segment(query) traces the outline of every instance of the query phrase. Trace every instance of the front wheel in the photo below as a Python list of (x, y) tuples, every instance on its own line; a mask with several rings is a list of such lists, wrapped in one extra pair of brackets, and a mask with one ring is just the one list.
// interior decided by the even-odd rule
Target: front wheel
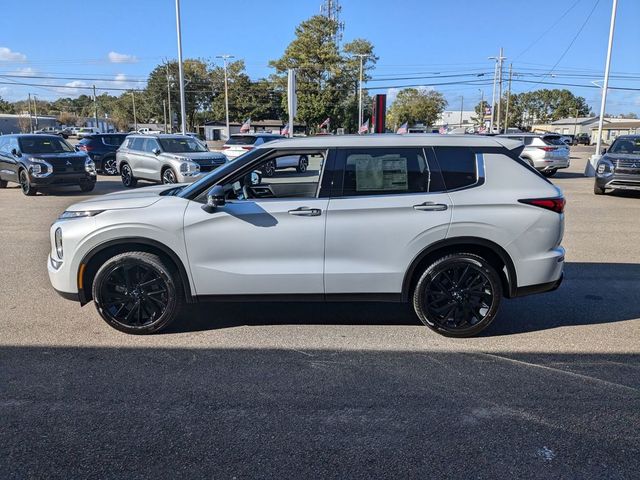
[(299, 161), (298, 165), (296, 169), (298, 173), (302, 173), (306, 172), (308, 167), (309, 161), (307, 156), (305, 155), (301, 155)]
[(103, 173), (107, 175), (112, 176), (117, 175), (118, 171), (117, 170), (116, 158), (114, 157), (110, 157), (103, 161), (102, 170)]
[(123, 185), (128, 188), (134, 188), (137, 184), (137, 179), (133, 175), (131, 168), (128, 164), (123, 164), (121, 167), (121, 177)]
[(276, 169), (276, 164), (274, 160), (272, 160), (265, 163), (263, 171), (264, 176), (268, 177), (272, 177), (275, 173)]
[(94, 190), (95, 186), (95, 182), (85, 182), (87, 183), (82, 183), (79, 185), (82, 192), (90, 192)]
[(26, 170), (22, 169), (19, 174), (19, 180), (22, 191), (24, 195), (29, 196), (33, 196), (37, 194), (37, 189), (32, 186)]
[(596, 184), (594, 184), (594, 194), (597, 195), (603, 195), (607, 192), (606, 191), (605, 189), (600, 187)]
[(451, 337), (468, 337), (476, 335), (489, 326), (497, 314), (502, 295), (501, 282), (497, 272), (486, 260), (479, 256), (467, 253), (457, 253), (442, 257), (426, 268), (418, 281), (413, 294), (413, 304), (416, 314), (425, 325), (440, 334)]
[(552, 177), (557, 173), (557, 169), (550, 169), (552, 170), (547, 170), (542, 172), (543, 175), (548, 178)]
[(7, 186), (8, 182), (5, 180), (0, 179), (0, 189), (6, 188)]
[(175, 172), (170, 168), (166, 168), (162, 173), (161, 179), (163, 184), (173, 184), (177, 183), (177, 178)]
[(169, 325), (176, 317), (182, 304), (182, 289), (180, 284), (159, 256), (145, 252), (127, 252), (115, 256), (103, 264), (97, 272), (93, 283), (92, 292), (98, 313), (112, 327), (123, 332), (133, 334), (147, 334), (157, 332)]

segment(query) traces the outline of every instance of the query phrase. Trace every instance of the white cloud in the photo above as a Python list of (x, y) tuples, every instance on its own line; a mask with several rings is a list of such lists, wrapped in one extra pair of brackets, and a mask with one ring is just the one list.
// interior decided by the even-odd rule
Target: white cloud
[(70, 96), (74, 96), (79, 95), (82, 93), (89, 93), (86, 89), (80, 87), (86, 87), (90, 86), (85, 82), (80, 80), (75, 80), (65, 84), (66, 88), (60, 87), (54, 89), (64, 97)]
[(125, 74), (121, 73), (120, 73), (115, 76), (115, 81), (118, 83), (124, 83), (127, 81), (127, 77)]
[(136, 56), (132, 55), (119, 53), (112, 51), (108, 53), (108, 58), (111, 63), (136, 63), (138, 60)]
[(0, 47), (0, 61), (17, 62), (21, 62), (27, 59), (26, 55), (18, 52), (15, 52), (10, 49), (6, 47)]
[(33, 68), (29, 67), (25, 67), (23, 68), (19, 68), (11, 72), (12, 75), (25, 76), (27, 76), (34, 75), (36, 72)]

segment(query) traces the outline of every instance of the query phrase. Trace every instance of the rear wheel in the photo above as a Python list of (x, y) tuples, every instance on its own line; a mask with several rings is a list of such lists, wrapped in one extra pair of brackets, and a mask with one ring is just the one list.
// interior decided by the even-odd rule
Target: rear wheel
[(596, 184), (594, 184), (594, 194), (599, 195), (603, 195), (607, 192), (606, 191), (605, 189), (600, 187)]
[(308, 167), (309, 161), (307, 156), (305, 155), (301, 155), (299, 161), (298, 165), (296, 169), (298, 173), (302, 173), (306, 172)]
[(8, 183), (6, 180), (4, 180), (0, 179), (0, 188), (6, 188)]
[(19, 173), (19, 180), (22, 191), (24, 195), (29, 196), (33, 196), (37, 194), (37, 189), (32, 186), (27, 173), (23, 168)]
[(121, 169), (121, 177), (123, 185), (128, 188), (134, 188), (137, 184), (137, 179), (133, 175), (131, 168), (128, 164), (122, 164)]
[(557, 169), (550, 169), (552, 170), (547, 170), (542, 172), (542, 174), (546, 177), (552, 177), (557, 173)]
[(167, 168), (162, 172), (161, 179), (163, 184), (173, 184), (177, 183), (177, 177), (175, 173), (172, 168)]
[(268, 177), (272, 177), (275, 173), (276, 169), (276, 165), (274, 160), (272, 160), (265, 163), (263, 171), (264, 176)]
[(443, 335), (453, 337), (469, 337), (479, 333), (490, 325), (497, 313), (501, 300), (501, 282), (497, 272), (486, 260), (479, 256), (467, 253), (458, 253), (445, 256), (437, 260), (427, 267), (418, 281), (413, 294), (413, 304), (416, 314), (427, 327)]
[(102, 173), (111, 176), (117, 175), (118, 171), (117, 170), (116, 158), (114, 157), (110, 157), (102, 161), (104, 162), (103, 163), (102, 168)]
[(180, 282), (174, 279), (172, 272), (157, 255), (145, 252), (127, 252), (113, 257), (103, 264), (96, 274), (92, 289), (93, 296), (98, 312), (109, 325), (118, 330), (133, 334), (147, 334), (159, 331), (169, 325), (176, 317), (182, 304), (182, 290)]

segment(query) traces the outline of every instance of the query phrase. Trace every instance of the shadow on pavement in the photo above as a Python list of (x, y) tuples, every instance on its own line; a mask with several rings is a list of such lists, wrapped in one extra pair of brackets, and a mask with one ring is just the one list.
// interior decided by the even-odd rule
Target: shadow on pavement
[[(560, 288), (553, 292), (502, 301), (500, 314), (482, 336), (494, 336), (522, 333), (561, 327), (584, 325), (604, 324), (640, 318), (640, 264), (569, 263), (565, 264), (565, 279)], [(286, 303), (279, 302), (261, 303), (224, 303), (220, 302), (190, 306), (181, 317), (163, 333), (165, 334), (226, 328), (242, 325), (326, 324), (337, 325), (421, 325), (409, 304), (379, 303)]]
[(633, 478), (640, 469), (640, 393), (640, 357), (636, 355), (557, 355), (539, 354), (432, 352), (237, 349), (0, 347), (0, 478), (177, 478), (229, 478)]

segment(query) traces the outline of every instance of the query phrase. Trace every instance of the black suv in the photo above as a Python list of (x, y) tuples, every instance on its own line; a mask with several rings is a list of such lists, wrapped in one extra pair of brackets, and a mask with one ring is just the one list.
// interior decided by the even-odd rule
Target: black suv
[(8, 182), (19, 183), (24, 194), (30, 196), (35, 195), (37, 191), (53, 186), (78, 185), (84, 193), (93, 190), (96, 182), (96, 172), (94, 163), (85, 153), (76, 151), (72, 146), (59, 136), (55, 135), (33, 134), (0, 136), (0, 188), (6, 187)]
[(580, 133), (575, 136), (574, 143), (576, 145), (584, 145), (589, 146), (591, 143), (590, 135), (587, 133)]
[(124, 133), (111, 133), (107, 134), (93, 134), (82, 139), (76, 147), (77, 151), (82, 151), (88, 154), (95, 163), (97, 171), (106, 175), (117, 175), (118, 171), (116, 165), (116, 152), (128, 134)]
[(640, 191), (640, 135), (625, 135), (617, 137), (609, 149), (604, 151), (603, 155), (597, 164), (594, 188), (594, 193), (598, 195), (606, 194), (607, 189), (620, 189)]

